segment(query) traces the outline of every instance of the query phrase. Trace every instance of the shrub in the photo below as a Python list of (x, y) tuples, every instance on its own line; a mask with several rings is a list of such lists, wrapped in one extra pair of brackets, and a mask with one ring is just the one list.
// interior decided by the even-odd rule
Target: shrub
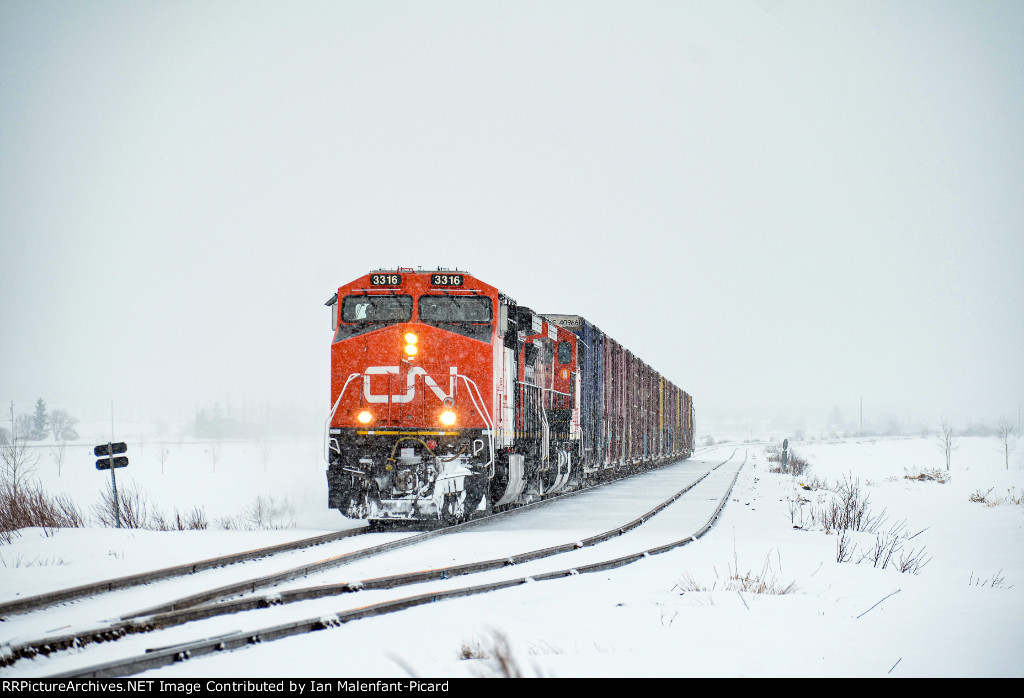
[(150, 521), (146, 527), (161, 531), (206, 530), (209, 526), (204, 508), (196, 506), (190, 511), (185, 513), (179, 512), (176, 507), (172, 517), (166, 517), (159, 509), (155, 509)]
[(941, 484), (949, 483), (950, 477), (949, 472), (936, 468), (923, 468), (917, 473), (913, 473), (905, 468), (904, 471), (905, 472), (904, 479), (916, 481), (935, 481)]
[(260, 495), (240, 514), (235, 516), (226, 516), (218, 518), (216, 523), (219, 528), (230, 530), (276, 530), (296, 527), (293, 510), (287, 499), (276, 501), (273, 496), (264, 496)]
[(64, 495), (52, 496), (45, 492), (38, 483), (31, 483), (16, 489), (6, 484), (0, 487), (0, 541), (10, 544), (14, 534), (18, 529), (30, 527), (40, 527), (45, 529), (81, 527), (85, 525), (85, 518), (68, 496)]
[(977, 503), (982, 503), (989, 504), (988, 499), (988, 495), (995, 489), (993, 487), (983, 494), (980, 489), (974, 491), (969, 497), (969, 501)]
[(101, 494), (100, 501), (93, 505), (92, 510), (94, 515), (101, 525), (109, 527), (116, 527), (119, 519), (121, 528), (140, 529), (147, 528), (149, 517), (149, 499), (135, 484), (125, 484), (118, 488), (115, 508), (115, 499), (112, 484), (108, 482)]
[(995, 488), (991, 488), (983, 494), (980, 489), (974, 491), (969, 497), (969, 501), (984, 504), (990, 507), (1002, 505), (1007, 505), (1024, 506), (1024, 492), (1018, 494), (1015, 487), (1008, 488), (1006, 497), (993, 496), (992, 498), (991, 494)]
[[(162, 531), (203, 530), (209, 527), (207, 516), (203, 507), (195, 506), (189, 511), (182, 512), (175, 507), (172, 514), (168, 515), (156, 505), (150, 502), (149, 497), (134, 484), (118, 487), (118, 499), (121, 527), (126, 528)], [(93, 514), (103, 526), (114, 527), (117, 519), (114, 508), (112, 485), (108, 482), (99, 502), (93, 506)]]
[(803, 457), (798, 454), (794, 448), (788, 448), (787, 465), (782, 465), (782, 449), (778, 445), (772, 444), (765, 448), (766, 458), (770, 465), (769, 471), (775, 473), (781, 473), (799, 476), (809, 473), (810, 467), (810, 463)]
[(880, 515), (873, 514), (869, 507), (869, 496), (862, 493), (858, 479), (852, 479), (844, 476), (843, 480), (834, 487), (835, 494), (823, 508), (811, 516), (820, 524), (826, 534), (836, 531), (848, 530), (874, 533), (887, 519), (884, 508)]
[(856, 557), (857, 545), (852, 541), (848, 530), (842, 530), (837, 537), (837, 546), (836, 561), (840, 563), (851, 563), (855, 564), (870, 563), (873, 567), (882, 569), (893, 568), (902, 573), (918, 574), (922, 568), (932, 560), (926, 556), (926, 547), (905, 549), (906, 542), (915, 539), (923, 530), (911, 535), (907, 531), (905, 521), (892, 526), (887, 532), (876, 534), (873, 546)]

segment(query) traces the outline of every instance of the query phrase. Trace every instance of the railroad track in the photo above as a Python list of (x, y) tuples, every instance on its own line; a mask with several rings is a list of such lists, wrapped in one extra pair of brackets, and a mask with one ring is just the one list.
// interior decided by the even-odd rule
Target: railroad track
[[(150, 623), (149, 617), (159, 614), (164, 627), (175, 624), (168, 618), (182, 617), (188, 620), (190, 614), (165, 615), (174, 611), (181, 611), (203, 603), (209, 603), (228, 597), (246, 593), (253, 594), (258, 590), (346, 565), (430, 540), (442, 535), (468, 530), (528, 511), (542, 508), (553, 502), (597, 489), (617, 481), (612, 481), (545, 500), (456, 526), (426, 532), (348, 552), (265, 575), (248, 576), (231, 584), (205, 588), (197, 593), (173, 599), (141, 610), (115, 614), (116, 621), (90, 625), (55, 634), (49, 631), (45, 636), (26, 641), (11, 642), (0, 646), (0, 666), (9, 665), (23, 658), (41, 655), (48, 656), (54, 652), (95, 642), (104, 642), (158, 627)], [(85, 588), (130, 587), (127, 582), (143, 578), (145, 582), (158, 581), (163, 570), (143, 575), (93, 584)], [(167, 570), (167, 578), (173, 578), (189, 565)], [(262, 549), (247, 556), (252, 559), (272, 549)], [(108, 610), (98, 617), (109, 618), (112, 612)], [(58, 593), (48, 596), (58, 598), (66, 595)], [(237, 556), (228, 556), (217, 560), (230, 560)], [(275, 604), (274, 600), (257, 606)], [(215, 566), (212, 562), (203, 566), (209, 568)], [(146, 595), (152, 595), (152, 590), (146, 590)]]
[(275, 555), (281, 553), (304, 549), (367, 533), (367, 526), (297, 540), (286, 543), (250, 550), (121, 577), (108, 579), (46, 593), (8, 601), (0, 602), (0, 619), (6, 619), (10, 616), (43, 609), (56, 605), (108, 592), (126, 589), (163, 580), (196, 573)]
[[(317, 630), (448, 598), (473, 595), (526, 583), (609, 569), (630, 563), (649, 555), (659, 554), (696, 540), (708, 530), (721, 512), (739, 472), (738, 468), (708, 519), (681, 538), (674, 538), (654, 546), (614, 551), (621, 554), (594, 556), (571, 566), (537, 571), (526, 575), (508, 575), (512, 565), (520, 569), (532, 562), (589, 549), (635, 530), (672, 505), (732, 458), (730, 457), (638, 517), (608, 530), (578, 540), (492, 559), (341, 583), (285, 590), (262, 596), (253, 595), (219, 603), (192, 604), (186, 608), (126, 618), (93, 634), (61, 639), (47, 638), (49, 644), (27, 644), (13, 650), (25, 656), (52, 651), (64, 646), (77, 646), (88, 642), (178, 626), (189, 622), (221, 617), (246, 611), (333, 597), (358, 591), (362, 597), (408, 585), (433, 581), (446, 586), (413, 596), (387, 599), (354, 609), (247, 630), (211, 631), (203, 640), (195, 640), (194, 629), (190, 639), (179, 640), (134, 657), (123, 657), (91, 667), (72, 669), (56, 676), (105, 676), (128, 675), (195, 656)], [(468, 587), (450, 588), (452, 578), (470, 574), (486, 575), (499, 573), (502, 578)]]
[[(107, 579), (36, 595), (0, 602), (0, 621), (15, 615), (27, 613), (101, 594), (122, 590), (246, 562), (274, 556), (282, 553), (308, 549), (351, 537), (364, 535), (371, 532), (368, 526), (354, 528), (296, 540), (285, 543), (225, 555), (120, 577)], [(403, 544), (408, 545), (446, 533), (458, 531), (477, 525), (482, 518), (459, 525), (427, 532), (418, 536), (409, 536), (412, 540)], [(368, 547), (369, 554), (377, 554), (403, 546), (382, 544)], [(345, 553), (353, 560), (365, 557), (364, 550)], [(593, 487), (565, 493), (561, 497), (570, 496), (588, 491)], [(559, 499), (553, 497), (528, 506), (532, 507)], [(707, 451), (707, 447), (701, 447), (697, 452)], [(493, 515), (502, 516), (516, 510)], [(609, 483), (599, 483), (596, 488)], [(0, 655), (0, 667), (3, 659)]]

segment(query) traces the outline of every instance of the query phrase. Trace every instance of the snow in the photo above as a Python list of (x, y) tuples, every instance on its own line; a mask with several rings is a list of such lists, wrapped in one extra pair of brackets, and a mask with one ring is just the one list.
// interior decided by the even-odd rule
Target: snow
[[(505, 642), (519, 671), (534, 676), (1024, 676), (1024, 507), (1007, 501), (1024, 495), (1024, 468), (1013, 457), (1007, 471), (994, 438), (961, 438), (947, 483), (908, 480), (903, 476), (946, 465), (934, 438), (913, 438), (796, 443), (792, 446), (811, 463), (811, 475), (798, 478), (769, 472), (762, 444), (721, 444), (672, 469), (648, 474), (666, 497), (678, 490), (685, 474), (718, 464), (737, 448), (737, 462), (749, 455), (723, 516), (705, 537), (613, 570), (538, 581), (503, 590), (424, 605), (392, 615), (358, 620), (310, 634), (199, 658), (146, 673), (146, 677), (472, 677), (498, 674), (492, 648)], [(215, 469), (203, 444), (170, 445), (179, 451), (162, 474), (151, 444), (128, 449), (133, 464), (118, 473), (119, 483), (133, 481), (165, 510), (204, 505), (210, 518), (237, 515), (259, 496), (287, 499), (295, 528), (251, 531), (25, 530), (10, 544), (1, 546), (0, 600), (308, 536), (354, 524), (323, 508), (325, 484), (314, 441), (276, 443), (265, 472), (252, 443), (224, 443)], [(926, 562), (916, 575), (857, 561), (877, 540), (870, 532), (849, 535), (857, 549), (851, 562), (837, 563), (837, 536), (808, 525), (810, 509), (833, 495), (798, 487), (815, 479), (833, 485), (845, 479), (861, 485), (873, 514), (887, 516), (882, 533), (902, 523), (915, 538), (904, 542), (904, 552), (921, 551)], [(684, 537), (699, 506), (714, 505), (698, 488), (625, 537), (520, 567), (522, 577), (623, 553), (630, 544)], [(518, 524), (507, 523), (507, 545), (490, 556), (509, 555), (530, 545), (566, 543), (586, 538), (588, 531), (565, 524), (588, 510), (579, 497), (536, 513), (563, 529), (538, 535)], [(253, 621), (248, 615), (226, 617), (203, 636), (333, 613), (374, 602), (373, 591), (309, 602), (305, 616), (290, 605), (273, 607)], [(89, 472), (88, 453), (66, 459), (61, 478), (42, 457), (38, 476), (53, 491), (67, 491), (86, 503), (94, 501), (107, 473)], [(0, 623), (0, 642), (23, 639), (78, 621), (79, 602)], [(0, 671), (0, 676), (45, 676), (64, 669), (70, 654), (21, 661)], [(430, 541), (435, 550), (448, 548), (452, 559), (479, 547), (480, 534), (459, 534)], [(393, 552), (379, 567), (410, 572), (427, 554), (414, 547)], [(731, 589), (729, 576), (756, 578), (790, 594), (771, 594)], [(620, 525), (643, 512), (622, 506), (631, 491), (639, 498), (638, 482), (623, 485), (607, 506), (623, 512)], [(165, 600), (153, 584), (133, 591), (139, 608)], [(791, 498), (804, 497), (804, 529), (794, 528)], [(186, 626), (153, 642), (163, 646), (192, 639)], [(341, 568), (331, 580), (360, 578), (366, 567)], [(457, 578), (459, 587), (488, 582), (483, 574)], [(405, 587), (409, 597), (432, 588), (427, 584)], [(993, 505), (969, 501), (980, 490)], [(317, 578), (289, 584), (328, 583)]]

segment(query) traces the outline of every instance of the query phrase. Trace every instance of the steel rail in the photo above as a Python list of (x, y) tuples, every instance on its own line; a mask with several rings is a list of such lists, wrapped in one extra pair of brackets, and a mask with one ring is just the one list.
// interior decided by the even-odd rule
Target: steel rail
[(122, 577), (108, 579), (15, 600), (0, 603), (0, 618), (36, 610), (84, 597), (131, 587), (251, 560), (293, 550), (316, 546), (368, 532), (367, 527), (357, 527), (280, 544), (173, 566)]
[[(72, 647), (80, 647), (90, 643), (114, 640), (126, 635), (162, 629), (201, 619), (357, 591), (364, 589), (387, 589), (437, 579), (443, 579), (486, 571), (551, 556), (594, 545), (638, 527), (670, 505), (735, 456), (735, 448), (728, 458), (713, 467), (701, 476), (647, 512), (629, 522), (581, 540), (490, 560), (438, 568), (346, 583), (306, 587), (265, 596), (251, 596), (231, 601), (201, 605), (184, 605), (179, 609), (159, 609), (151, 613), (140, 613), (124, 616), (115, 623), (0, 647), (0, 666), (10, 665), (19, 659), (49, 654)], [(607, 483), (568, 493), (566, 495), (592, 490)], [(469, 523), (477, 524), (500, 517), (496, 515)], [(527, 507), (502, 512), (506, 516)], [(552, 498), (533, 505), (545, 504), (557, 498)], [(452, 528), (431, 532), (437, 535)], [(242, 586), (250, 586), (252, 581), (231, 587)]]
[(460, 576), (484, 572), (562, 554), (601, 543), (623, 534), (641, 525), (662, 511), (704, 480), (712, 472), (731, 460), (731, 456), (641, 516), (625, 524), (580, 540), (493, 559), (336, 584), (322, 585), (283, 591), (271, 595), (255, 596), (213, 604), (208, 604), (140, 619), (146, 630), (159, 629), (207, 618), (365, 590), (390, 589), (435, 580), (443, 580)]
[[(12, 615), (39, 610), (62, 603), (100, 594), (173, 578), (299, 549), (320, 545), (356, 535), (370, 533), (369, 527), (359, 527), (275, 545), (139, 573), (116, 578), (112, 578), (11, 601), (0, 602), (0, 621)], [(446, 532), (453, 532), (512, 512), (547, 503), (561, 497), (570, 496), (591, 490), (618, 480), (611, 480), (557, 495), (543, 500), (436, 531), (429, 531), (431, 537)], [(654, 469), (680, 459), (662, 460), (645, 469)], [(156, 607), (135, 615), (171, 610), (162, 607)], [(5, 648), (0, 647), (0, 666), (4, 665), (6, 655)], [(393, 548), (389, 548), (371, 553), (375, 555)], [(417, 542), (426, 539), (414, 536)]]
[(164, 628), (221, 615), (372, 589), (387, 589), (435, 580), (440, 580), (497, 569), (548, 557), (595, 545), (621, 535), (641, 525), (665, 509), (702, 481), (712, 472), (731, 460), (731, 457), (720, 463), (644, 514), (622, 525), (580, 540), (478, 562), (466, 563), (351, 582), (307, 587), (279, 592), (271, 595), (255, 596), (220, 603), (203, 605), (137, 619), (147, 630)]
[[(46, 678), (92, 678), (126, 676), (199, 656), (338, 626), (355, 620), (388, 614), (425, 604), (453, 598), (466, 597), (533, 582), (545, 581), (612, 569), (695, 542), (712, 528), (725, 506), (746, 460), (744, 459), (712, 514), (702, 526), (692, 533), (672, 542), (615, 558), (550, 572), (455, 589), (431, 592), (374, 604), (329, 615), (282, 624), (252, 631), (230, 633), (211, 638), (178, 644), (141, 655), (51, 675)], [(614, 529), (609, 538), (629, 530)], [(710, 471), (687, 488), (691, 488), (710, 474)], [(585, 540), (595, 541), (596, 536)], [(202, 609), (191, 609), (196, 613)]]
[[(624, 479), (620, 478), (597, 483), (591, 486), (552, 496), (535, 502), (454, 525), (428, 531), (395, 541), (343, 554), (276, 573), (218, 587), (184, 597), (123, 616), (119, 620), (129, 620), (193, 607), (213, 601), (244, 593), (254, 593), (259, 589), (264, 588), (347, 564), (352, 562), (420, 543), (436, 537), (464, 531), (516, 513), (548, 505), (563, 498), (575, 496)], [(667, 461), (662, 461), (649, 469), (665, 465)]]

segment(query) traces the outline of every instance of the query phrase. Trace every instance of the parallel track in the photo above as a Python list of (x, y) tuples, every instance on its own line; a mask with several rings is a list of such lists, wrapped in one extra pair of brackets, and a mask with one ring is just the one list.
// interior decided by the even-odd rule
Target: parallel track
[[(388, 588), (400, 585), (397, 578), (404, 578), (406, 584), (491, 569), (475, 565), (440, 568), (430, 573), (420, 572), (397, 576), (395, 582), (382, 586), (388, 578), (382, 578), (365, 587), (338, 585), (324, 587), (325, 591), (317, 594), (293, 592), (267, 597), (249, 597), (240, 601), (209, 606), (193, 614), (187, 609), (242, 594), (254, 594), (257, 590), (338, 567), (432, 539), (441, 535), (463, 531), (560, 500), (597, 489), (622, 480), (615, 479), (457, 525), (429, 531), (397, 540), (360, 549), (275, 573), (217, 587), (122, 615), (114, 622), (106, 622), (98, 626), (0, 646), (0, 666), (7, 666), (23, 658), (29, 658), (91, 643), (109, 641), (131, 634), (159, 629), (218, 614), (209, 609), (223, 607), (225, 613), (265, 607), (282, 603), (343, 593), (361, 588)], [(96, 583), (20, 601), (19, 605), (38, 609), (86, 596), (91, 589), (98, 593), (135, 586), (187, 574), (192, 569), (210, 569), (241, 560), (249, 560), (283, 551), (316, 545), (344, 536), (336, 534), (322, 536), (171, 568)], [(643, 517), (618, 529), (620, 534), (647, 519)], [(549, 555), (565, 551), (563, 546), (545, 553)], [(519, 562), (545, 555), (529, 557), (518, 557)], [(497, 566), (510, 563), (504, 557)], [(354, 531), (366, 532), (365, 528)]]
[[(126, 589), (275, 555), (322, 545), (346, 538), (372, 532), (370, 527), (359, 527), (255, 549), (120, 577), (101, 580), (78, 586), (0, 603), (0, 622), (14, 615), (32, 612), (84, 598)], [(589, 491), (618, 480), (612, 480), (545, 499), (526, 506), (508, 510), (458, 525), (426, 532), (403, 540), (351, 552), (327, 560), (342, 560), (341, 564), (409, 545), (447, 533), (460, 531), (511, 513)], [(317, 562), (310, 566), (297, 567), (281, 574), (295, 573), (290, 577), (268, 576), (266, 584), (258, 583), (257, 588), (332, 566), (323, 560), (325, 567), (316, 569)], [(141, 611), (133, 615), (145, 615), (184, 607), (188, 601), (182, 600)], [(204, 593), (196, 595), (193, 605), (217, 598)], [(233, 592), (234, 586), (223, 588), (225, 595), (245, 591), (246, 582)], [(6, 663), (4, 653), (0, 648), (0, 667)]]
[(346, 538), (367, 533), (369, 528), (360, 527), (297, 540), (286, 543), (251, 550), (121, 577), (108, 579), (20, 599), (0, 603), (0, 620), (13, 615), (43, 609), (59, 604), (112, 591), (120, 590), (176, 577), (287, 552), (316, 546)]
[[(697, 540), (709, 530), (722, 511), (741, 469), (742, 463), (714, 511), (703, 526), (683, 537), (658, 546), (587, 564), (549, 572), (455, 589), (443, 590), (387, 601), (337, 613), (263, 628), (255, 631), (235, 632), (155, 650), (146, 654), (62, 673), (54, 676), (100, 677), (129, 675), (196, 656), (336, 626), (358, 619), (391, 613), (423, 604), (446, 599), (474, 595), (527, 583), (616, 568), (649, 556), (665, 552)], [(411, 584), (486, 571), (568, 552), (609, 540), (641, 525), (681, 497), (731, 457), (641, 516), (625, 524), (582, 540), (497, 559), (364, 580), (359, 582), (293, 589), (268, 596), (250, 597), (227, 602), (171, 611), (147, 617), (124, 619), (119, 624), (98, 631), (99, 635), (63, 639), (49, 638), (51, 651), (63, 646), (76, 646), (98, 639), (148, 631), (225, 614), (370, 589), (389, 589)], [(31, 656), (36, 652), (24, 645), (21, 656)]]

